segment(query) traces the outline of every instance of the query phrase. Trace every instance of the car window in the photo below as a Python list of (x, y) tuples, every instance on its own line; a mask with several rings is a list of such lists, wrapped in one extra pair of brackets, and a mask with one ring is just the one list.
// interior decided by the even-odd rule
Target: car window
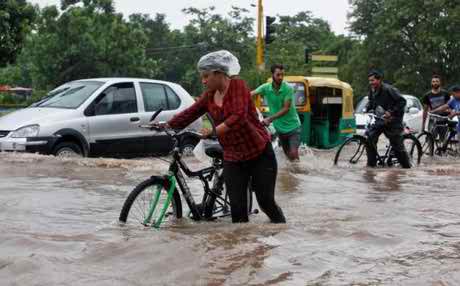
[(155, 111), (161, 108), (164, 110), (170, 110), (177, 109), (180, 105), (180, 100), (176, 93), (172, 89), (167, 86), (162, 84), (152, 83), (140, 83), (141, 88), (144, 102), (144, 107), (146, 112)]
[(165, 86), (169, 108), (171, 110), (173, 110), (179, 108), (181, 102), (179, 97), (177, 95), (170, 87), (166, 86)]
[(35, 107), (44, 107), (61, 108), (76, 109), (92, 95), (98, 88), (104, 84), (103, 82), (93, 81), (79, 81), (65, 84), (59, 87), (48, 93), (46, 97), (35, 103), (30, 106)]
[(96, 99), (95, 104), (95, 115), (123, 114), (128, 113), (134, 113), (138, 111), (137, 104), (136, 95), (133, 83), (118, 83), (120, 84), (115, 84), (109, 87)]

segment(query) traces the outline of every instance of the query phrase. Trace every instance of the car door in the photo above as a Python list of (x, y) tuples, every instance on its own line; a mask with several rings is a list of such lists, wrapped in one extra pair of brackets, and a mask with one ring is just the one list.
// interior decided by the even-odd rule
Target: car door
[[(153, 113), (161, 108), (163, 110), (154, 121), (168, 121), (176, 114), (181, 102), (179, 98), (170, 87), (165, 84), (150, 82), (139, 82), (139, 85), (142, 96), (142, 100), (144, 112), (141, 112), (140, 117), (142, 124), (148, 124)], [(146, 152), (153, 155), (158, 154), (163, 154), (168, 152), (172, 149), (173, 143), (172, 139), (168, 137), (165, 133), (160, 133), (144, 129)]]
[(84, 112), (88, 117), (88, 122), (90, 138), (90, 145), (91, 155), (100, 156), (107, 156), (126, 157), (144, 153), (144, 144), (139, 127), (140, 121), (138, 103), (135, 88), (133, 82), (123, 82), (114, 84), (106, 88), (88, 107)]
[[(414, 97), (406, 97), (406, 107), (404, 117), (404, 121), (407, 125), (410, 128), (418, 132), (420, 132), (422, 128), (422, 119), (423, 113), (422, 106), (418, 99)], [(412, 113), (408, 112), (412, 109), (416, 109), (419, 111), (416, 113)]]

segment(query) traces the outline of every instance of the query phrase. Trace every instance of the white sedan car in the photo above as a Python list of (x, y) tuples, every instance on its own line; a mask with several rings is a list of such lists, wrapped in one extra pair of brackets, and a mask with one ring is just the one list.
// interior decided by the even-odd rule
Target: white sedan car
[[(407, 126), (419, 134), (422, 130), (423, 114), (423, 108), (421, 103), (419, 99), (414, 96), (410, 95), (403, 95), (407, 102), (405, 112), (404, 118), (403, 119)], [(356, 128), (356, 132), (361, 135), (364, 135), (366, 126), (370, 119), (365, 110), (368, 103), (368, 96), (363, 97), (357, 105), (355, 110)]]

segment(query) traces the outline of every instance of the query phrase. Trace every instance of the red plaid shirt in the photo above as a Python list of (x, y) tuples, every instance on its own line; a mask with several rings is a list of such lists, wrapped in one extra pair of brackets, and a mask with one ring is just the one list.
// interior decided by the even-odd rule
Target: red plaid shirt
[(250, 91), (243, 80), (237, 79), (231, 79), (227, 93), (224, 98), (222, 107), (217, 106), (214, 101), (214, 94), (209, 92), (203, 93), (199, 99), (190, 107), (174, 117), (168, 123), (173, 129), (182, 129), (208, 112), (217, 126), (224, 122), (230, 129), (218, 138), (223, 148), (224, 152), (224, 160), (234, 162), (250, 160), (260, 155), (264, 150), (267, 144), (270, 140), (270, 136), (258, 118), (255, 106), (251, 99)]

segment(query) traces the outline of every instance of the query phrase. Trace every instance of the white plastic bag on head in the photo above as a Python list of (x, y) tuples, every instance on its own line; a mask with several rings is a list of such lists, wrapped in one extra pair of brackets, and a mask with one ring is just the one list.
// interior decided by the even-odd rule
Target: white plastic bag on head
[(238, 75), (241, 69), (240, 65), (238, 60), (233, 54), (226, 50), (219, 50), (221, 51), (212, 52), (201, 57), (197, 65), (198, 71), (217, 71), (222, 72), (230, 76), (234, 76)]

